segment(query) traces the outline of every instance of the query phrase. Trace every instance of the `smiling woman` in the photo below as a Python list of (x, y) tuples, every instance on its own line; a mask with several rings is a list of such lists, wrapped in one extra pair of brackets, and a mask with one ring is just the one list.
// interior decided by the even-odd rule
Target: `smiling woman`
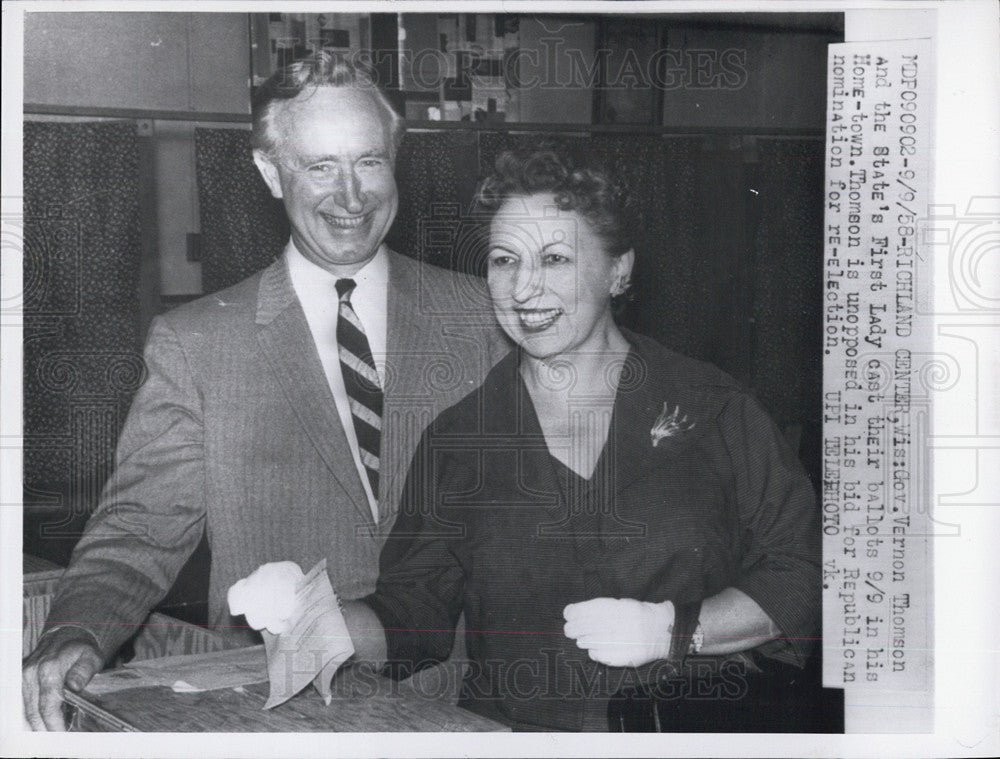
[(792, 702), (803, 697), (793, 685), (810, 652), (819, 612), (818, 516), (810, 482), (759, 404), (722, 372), (617, 326), (610, 304), (626, 289), (633, 261), (631, 205), (623, 184), (605, 170), (551, 146), (503, 156), (477, 196), (489, 212), (488, 281), (499, 323), (519, 347), (493, 369), (482, 386), (445, 412), (427, 429), (411, 465), (394, 528), (381, 555), (377, 592), (344, 608), (358, 657), (385, 662), (400, 677), (449, 655), (459, 614), (465, 612), (471, 668), (463, 686), (461, 705), (521, 730), (608, 730), (610, 705), (652, 704), (721, 685), (727, 688), (710, 706), (732, 708), (716, 718), (750, 724), (774, 703), (761, 692)]
[(535, 359), (566, 354), (621, 352), (628, 348), (615, 327), (607, 300), (624, 292), (635, 259), (626, 216), (629, 209), (624, 190), (593, 170), (572, 171), (555, 152), (539, 151), (525, 160), (507, 152), (498, 160), (498, 172), (485, 181), (479, 195), (480, 205), (494, 213), (490, 229), (488, 281), (500, 326)]
[(608, 254), (603, 240), (580, 213), (574, 210), (560, 212), (558, 198), (552, 193), (538, 193), (525, 198), (507, 199), (498, 210), (491, 225), (491, 248), (488, 261), (488, 281), (495, 311), (502, 326), (531, 355), (538, 358), (574, 351), (608, 351), (617, 341), (610, 313), (596, 293), (606, 295), (621, 287), (629, 276), (634, 256), (631, 250), (617, 257)]

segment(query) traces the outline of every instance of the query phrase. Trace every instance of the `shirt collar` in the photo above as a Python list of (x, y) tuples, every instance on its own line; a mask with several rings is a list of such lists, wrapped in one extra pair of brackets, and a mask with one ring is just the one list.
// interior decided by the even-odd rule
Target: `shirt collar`
[[(296, 247), (291, 238), (284, 249), (290, 277), (297, 292), (304, 296), (300, 288), (329, 297), (330, 292), (335, 292), (334, 286), (339, 277), (307, 259)], [(386, 246), (382, 243), (373, 258), (351, 277), (357, 284), (352, 296), (352, 302), (356, 296), (363, 299), (372, 298), (388, 289), (388, 258), (386, 252)]]

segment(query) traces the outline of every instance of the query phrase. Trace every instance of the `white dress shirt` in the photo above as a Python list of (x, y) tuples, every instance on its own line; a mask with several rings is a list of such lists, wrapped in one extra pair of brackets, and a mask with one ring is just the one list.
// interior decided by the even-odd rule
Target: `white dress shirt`
[[(305, 258), (290, 239), (284, 251), (292, 286), (302, 306), (344, 429), (362, 485), (368, 498), (374, 521), (378, 523), (378, 494), (373, 493), (361, 457), (340, 364), (337, 339), (337, 325), (339, 310), (339, 298), (334, 284), (339, 278)], [(365, 266), (351, 277), (357, 284), (350, 297), (351, 304), (365, 330), (382, 386), (385, 382), (384, 366), (387, 336), (388, 272), (387, 257), (383, 246)]]

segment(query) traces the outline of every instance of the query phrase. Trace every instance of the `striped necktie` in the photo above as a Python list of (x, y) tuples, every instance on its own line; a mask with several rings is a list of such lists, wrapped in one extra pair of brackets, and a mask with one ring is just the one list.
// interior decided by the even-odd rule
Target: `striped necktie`
[(350, 302), (350, 296), (356, 285), (354, 279), (338, 279), (335, 284), (339, 299), (339, 311), (337, 327), (338, 354), (359, 448), (360, 457), (376, 500), (379, 496), (380, 444), (383, 404), (383, 394), (369, 344), (362, 325)]

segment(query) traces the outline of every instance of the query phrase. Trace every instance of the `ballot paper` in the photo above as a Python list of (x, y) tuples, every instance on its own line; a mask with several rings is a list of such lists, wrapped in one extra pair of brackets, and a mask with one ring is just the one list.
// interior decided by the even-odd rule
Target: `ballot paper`
[(354, 653), (354, 648), (341, 611), (339, 601), (330, 584), (324, 558), (300, 581), (296, 590), (296, 610), (288, 631), (277, 635), (263, 630), (268, 669), (269, 697), (263, 708), (270, 709), (288, 700), (312, 682), (327, 704), (331, 701), (330, 683), (339, 666)]
[(122, 667), (97, 673), (86, 688), (87, 694), (98, 695), (132, 688), (158, 686), (170, 687), (177, 691), (194, 692), (236, 687), (264, 681), (268, 679), (263, 645), (222, 651), (167, 657), (128, 663)]

